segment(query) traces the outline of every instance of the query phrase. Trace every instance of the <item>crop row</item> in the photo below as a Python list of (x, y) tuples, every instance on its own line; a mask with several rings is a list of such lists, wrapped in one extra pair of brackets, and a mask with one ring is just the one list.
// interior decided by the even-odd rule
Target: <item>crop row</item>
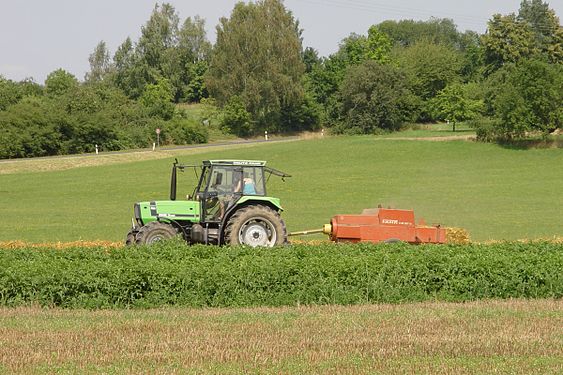
[(250, 306), (267, 305), (395, 303), (432, 300), (461, 301), (495, 298), (563, 298), (563, 244), (546, 242), (451, 245), (425, 245), (415, 246), (403, 244), (376, 245), (370, 244), (345, 245), (329, 243), (315, 246), (302, 244), (270, 249), (256, 249), (240, 247), (187, 246), (179, 241), (169, 241), (150, 247), (117, 248), (99, 247), (94, 248), (74, 247), (61, 249), (29, 247), (0, 250), (0, 305), (11, 306), (35, 304), (73, 308), (148, 307), (175, 305), (198, 307), (211, 306)]

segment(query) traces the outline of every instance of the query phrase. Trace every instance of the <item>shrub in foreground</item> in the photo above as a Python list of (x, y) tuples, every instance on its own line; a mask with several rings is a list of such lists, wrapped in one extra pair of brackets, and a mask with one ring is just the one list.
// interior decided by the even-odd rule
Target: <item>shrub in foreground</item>
[(298, 245), (269, 249), (236, 248), (203, 246), (187, 247), (179, 242), (172, 241), (149, 247), (110, 249), (71, 248), (67, 249), (33, 248), (0, 250), (0, 304), (10, 306), (33, 304), (74, 308), (131, 307), (151, 307), (174, 305), (197, 307), (322, 304), (397, 303), (428, 300), (461, 301), (495, 298), (561, 298), (563, 294), (563, 245), (547, 243), (502, 243), (490, 245), (428, 245), (414, 246), (401, 244), (385, 245)]

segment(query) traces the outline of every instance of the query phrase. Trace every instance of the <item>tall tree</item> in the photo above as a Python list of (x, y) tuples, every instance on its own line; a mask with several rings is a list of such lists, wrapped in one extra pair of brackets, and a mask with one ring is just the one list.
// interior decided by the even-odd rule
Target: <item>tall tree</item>
[(110, 72), (112, 68), (109, 52), (104, 41), (100, 41), (96, 47), (94, 51), (89, 58), (90, 68), (90, 72), (86, 73), (85, 78), (86, 82), (99, 82), (103, 80)]
[(280, 0), (262, 0), (255, 3), (240, 3), (236, 4), (229, 18), (222, 18), (217, 28), (217, 37), (207, 78), (207, 86), (220, 105), (225, 105), (233, 95), (238, 95), (253, 118), (252, 132), (262, 131), (270, 127), (279, 127), (279, 119), (282, 108), (291, 106), (303, 100), (302, 77), (306, 69), (301, 58), (302, 48), (298, 23)]
[(382, 65), (372, 60), (366, 60), (361, 64), (350, 67), (343, 82), (340, 87), (338, 94), (338, 104), (332, 120), (336, 132), (360, 134), (372, 134), (383, 131), (397, 130), (405, 120), (412, 119), (412, 110), (413, 96), (409, 89), (406, 77), (399, 69), (389, 64)]
[(544, 53), (554, 62), (563, 62), (563, 29), (560, 24), (559, 18), (556, 16), (555, 11), (549, 8), (549, 4), (540, 0), (522, 0), (517, 18), (519, 22), (526, 24), (532, 29), (535, 37), (537, 47)]
[(488, 23), (487, 32), (483, 35), (481, 40), (483, 47), (484, 61), (488, 66), (488, 71), (491, 72), (501, 67), (507, 63), (515, 62), (523, 58), (529, 57), (539, 52), (532, 27), (528, 23), (519, 22), (515, 14), (511, 14), (504, 16), (496, 13)]
[(119, 48), (114, 56), (115, 70), (115, 82), (121, 88), (132, 98), (139, 98), (143, 93), (146, 85), (155, 84), (162, 78), (166, 78), (173, 88), (174, 101), (197, 101), (208, 95), (203, 82), (203, 75), (207, 69), (207, 62), (211, 49), (211, 45), (206, 37), (204, 20), (198, 16), (192, 18), (188, 17), (180, 27), (180, 19), (174, 7), (168, 3), (155, 6), (148, 21), (141, 27), (141, 36), (135, 45), (129, 37)]
[(495, 74), (495, 86), (492, 98), (492, 104), (498, 121), (496, 129), (498, 136), (505, 138), (515, 138), (524, 136), (526, 131), (539, 131), (547, 133), (563, 126), (563, 82), (563, 66), (559, 64), (550, 64), (540, 60), (532, 60), (526, 59), (514, 64), (509, 64)]
[(331, 112), (337, 101), (335, 95), (349, 68), (367, 61), (374, 61), (380, 63), (386, 63), (390, 61), (392, 43), (387, 35), (374, 25), (368, 29), (367, 35), (360, 35), (353, 33), (343, 39), (339, 46), (339, 50), (328, 58), (320, 60), (318, 64), (313, 65), (306, 78), (306, 86), (313, 99), (324, 106), (326, 111)]
[(180, 100), (189, 102), (198, 101), (203, 98), (208, 96), (206, 87), (204, 81), (204, 76), (208, 68), (208, 62), (212, 47), (206, 36), (205, 25), (205, 20), (196, 15), (194, 18), (188, 17), (184, 22), (178, 36), (178, 51), (182, 68), (180, 77), (181, 81), (181, 85), (179, 95)]
[(115, 77), (114, 77), (116, 86), (123, 90), (127, 95), (133, 98), (137, 98), (143, 93), (144, 82), (137, 78), (136, 70), (137, 60), (133, 43), (128, 36), (125, 41), (118, 47), (114, 55), (113, 60), (115, 68)]
[(167, 3), (161, 5), (156, 4), (150, 18), (147, 22), (141, 29), (141, 35), (136, 47), (136, 51), (139, 55), (139, 59), (143, 60), (147, 66), (153, 69), (157, 69), (161, 67), (166, 50), (175, 47), (177, 43), (178, 28), (179, 22), (179, 18), (173, 6)]
[(429, 100), (435, 97), (438, 92), (444, 89), (447, 85), (460, 79), (460, 72), (463, 66), (463, 59), (461, 53), (445, 45), (440, 44), (436, 44), (430, 41), (421, 40), (406, 48), (399, 48), (395, 50), (396, 58), (399, 63), (406, 73), (413, 93), (420, 98), (420, 121), (430, 121), (434, 120), (432, 108), (428, 108)]
[(161, 5), (156, 4), (150, 17), (146, 24), (141, 28), (141, 35), (135, 49), (136, 58), (135, 67), (135, 72), (138, 79), (143, 87), (147, 84), (155, 84), (160, 77), (167, 78), (172, 84), (175, 89), (175, 96), (177, 96), (181, 80), (182, 69), (178, 52), (176, 49), (178, 32), (179, 18), (173, 6), (167, 2)]
[(194, 63), (207, 60), (211, 52), (212, 47), (206, 36), (205, 25), (205, 20), (198, 16), (196, 16), (192, 19), (191, 17), (187, 17), (178, 33), (178, 47), (182, 52), (184, 61), (187, 62)]

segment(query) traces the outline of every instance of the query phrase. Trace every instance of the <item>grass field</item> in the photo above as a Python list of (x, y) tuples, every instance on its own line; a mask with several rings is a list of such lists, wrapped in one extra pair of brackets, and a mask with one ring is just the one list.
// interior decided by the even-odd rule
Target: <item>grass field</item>
[(513, 300), (509, 301), (486, 301), (463, 304), (432, 303), (393, 305), (301, 307), (295, 308), (211, 309), (198, 310), (170, 308), (150, 310), (89, 311), (29, 308), (0, 309), (0, 372), (13, 374), (96, 373), (180, 373), (331, 374), (390, 373), (475, 374), (489, 373), (514, 374), (560, 374), (563, 370), (563, 302), (550, 300), (529, 301)]
[[(430, 303), (352, 306), (317, 306), (286, 308), (206, 309), (167, 308), (144, 310), (69, 310), (33, 307), (0, 308), (0, 374), (95, 373), (287, 373), (320, 374), (361, 373), (558, 374), (563, 372), (563, 302), (559, 300), (508, 300), (464, 303)], [(38, 159), (0, 163), (0, 241), (19, 240), (34, 241), (121, 240), (128, 228), (134, 201), (167, 198), (171, 162), (175, 156), (187, 164), (213, 158), (267, 159), (270, 165), (294, 175), (284, 183), (272, 177), (269, 188), (272, 195), (281, 197), (289, 230), (317, 228), (338, 213), (359, 213), (361, 209), (378, 205), (414, 209), (419, 218), (468, 229), (474, 240), (561, 237), (563, 202), (563, 152), (559, 149), (520, 150), (464, 141), (439, 142), (395, 140), (384, 137), (327, 137), (320, 139), (252, 145), (67, 158)], [(448, 136), (448, 129), (419, 129), (396, 136), (434, 137), (437, 130)], [(196, 176), (187, 171), (179, 180), (192, 187)], [(471, 134), (463, 129), (457, 134)]]
[[(3, 205), (0, 220), (0, 240), (54, 241), (95, 240), (121, 240), (129, 227), (133, 202), (141, 200), (167, 199), (171, 162), (176, 155), (185, 164), (212, 158), (233, 158), (268, 160), (269, 165), (294, 175), (284, 183), (273, 177), (269, 183), (269, 194), (281, 197), (285, 209), (284, 216), (290, 231), (318, 228), (337, 213), (358, 213), (364, 208), (381, 205), (415, 210), (416, 215), (428, 222), (466, 228), (474, 240), (535, 238), (561, 236), (563, 204), (561, 193), (563, 189), (563, 153), (561, 149), (514, 150), (490, 144), (461, 141), (442, 142), (387, 140), (367, 137), (337, 137), (224, 148), (170, 151), (158, 155), (156, 160), (151, 153), (116, 155), (110, 164), (72, 168), (73, 163), (79, 164), (78, 159), (49, 159), (41, 172), (30, 171), (35, 161), (0, 163), (0, 199)], [(191, 191), (196, 178), (192, 171), (188, 171), (179, 177), (183, 195)], [(58, 168), (58, 163), (67, 164), (67, 169)], [(88, 162), (95, 165), (90, 155)]]

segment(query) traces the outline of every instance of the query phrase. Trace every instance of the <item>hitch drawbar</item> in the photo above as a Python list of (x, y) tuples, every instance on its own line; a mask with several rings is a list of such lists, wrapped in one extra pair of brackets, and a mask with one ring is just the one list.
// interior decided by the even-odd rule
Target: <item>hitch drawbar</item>
[(360, 215), (337, 215), (332, 218), (330, 224), (325, 224), (322, 229), (318, 229), (303, 231), (289, 233), (289, 236), (306, 235), (318, 233), (324, 233), (328, 235), (331, 241), (338, 242), (396, 242), (401, 241), (415, 244), (424, 243), (447, 243), (446, 229), (438, 225), (426, 226), (422, 220), (418, 225), (415, 222), (414, 211), (408, 210), (377, 208), (375, 209), (365, 209)]

